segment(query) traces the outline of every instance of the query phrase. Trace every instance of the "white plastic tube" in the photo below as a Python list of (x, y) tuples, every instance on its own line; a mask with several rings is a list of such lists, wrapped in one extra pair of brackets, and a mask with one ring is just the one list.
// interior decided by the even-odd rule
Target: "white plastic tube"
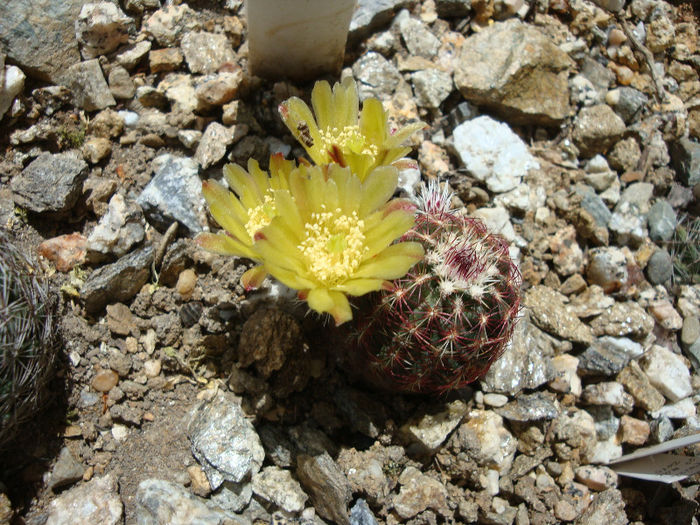
[(267, 78), (278, 79), (285, 78), (302, 81), (315, 79), (324, 74), (338, 74), (342, 67), (348, 31), (356, 0), (246, 0), (249, 54), (249, 69), (252, 74)]

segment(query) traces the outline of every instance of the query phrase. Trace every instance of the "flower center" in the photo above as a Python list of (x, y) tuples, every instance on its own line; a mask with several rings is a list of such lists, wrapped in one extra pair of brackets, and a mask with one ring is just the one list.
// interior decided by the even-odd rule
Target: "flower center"
[(326, 151), (335, 145), (343, 150), (358, 154), (367, 154), (376, 157), (378, 153), (378, 147), (374, 144), (368, 143), (365, 136), (362, 134), (358, 125), (346, 126), (340, 129), (335, 127), (330, 127), (320, 131), (321, 139), (323, 143), (323, 150)]
[(254, 208), (248, 209), (248, 217), (249, 219), (245, 226), (245, 228), (251, 238), (260, 230), (269, 224), (276, 215), (276, 208), (273, 200), (270, 195), (265, 195), (263, 203)]
[(349, 278), (359, 266), (367, 249), (364, 245), (364, 221), (359, 219), (356, 212), (346, 216), (339, 208), (332, 212), (325, 211), (312, 214), (310, 223), (305, 224), (304, 239), (299, 246), (300, 251), (304, 254), (311, 274), (325, 286), (333, 286)]

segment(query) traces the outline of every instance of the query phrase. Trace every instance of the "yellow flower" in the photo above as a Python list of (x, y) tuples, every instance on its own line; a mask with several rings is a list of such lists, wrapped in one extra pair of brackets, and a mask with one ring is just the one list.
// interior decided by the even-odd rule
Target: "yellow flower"
[(280, 282), (299, 291), (299, 296), (307, 301), (310, 308), (320, 313), (327, 312), (340, 324), (353, 318), (347, 295), (358, 296), (381, 289), (388, 280), (403, 276), (411, 266), (423, 257), (423, 247), (417, 242), (392, 243), (413, 226), (415, 205), (399, 198), (389, 201), (396, 187), (398, 175), (394, 167), (381, 167), (374, 170), (362, 181), (347, 168), (331, 164), (323, 167), (301, 165), (289, 174), (289, 190), (273, 190), (276, 214), (267, 225), (256, 234), (253, 248), (267, 271)]
[[(261, 169), (256, 161), (252, 159), (248, 161), (248, 171), (237, 165), (225, 165), (224, 176), (233, 193), (216, 180), (208, 180), (202, 183), (203, 196), (209, 205), (211, 215), (225, 231), (220, 233), (200, 233), (196, 239), (197, 243), (209, 251), (225, 255), (235, 255), (261, 262), (253, 246), (256, 233), (268, 225), (278, 212), (275, 205), (274, 191), (289, 189), (288, 180), (290, 172), (294, 169), (294, 162), (285, 160), (280, 153), (270, 157), (270, 175)], [(261, 264), (249, 270), (241, 277), (245, 288), (254, 288), (262, 282), (266, 275), (264, 268)]]
[(375, 167), (390, 165), (403, 157), (410, 151), (410, 147), (401, 147), (402, 143), (418, 130), (426, 125), (421, 122), (412, 123), (393, 133), (389, 129), (386, 114), (380, 101), (374, 98), (365, 99), (360, 113), (357, 87), (353, 78), (347, 78), (341, 83), (336, 83), (332, 90), (328, 82), (322, 81), (316, 83), (312, 91), (311, 100), (314, 112), (299, 98), (293, 97), (280, 104), (279, 110), (283, 120), (294, 136), (304, 147), (315, 164), (324, 165), (332, 162), (349, 167), (362, 181)]

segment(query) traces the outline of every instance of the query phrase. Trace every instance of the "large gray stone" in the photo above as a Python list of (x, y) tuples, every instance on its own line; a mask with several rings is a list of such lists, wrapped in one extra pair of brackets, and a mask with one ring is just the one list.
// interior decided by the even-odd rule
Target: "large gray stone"
[(401, 75), (394, 65), (377, 52), (368, 52), (361, 57), (353, 66), (353, 74), (358, 82), (358, 90), (360, 94), (360, 98), (375, 97), (379, 98), (389, 96), (392, 94), (401, 80)]
[(326, 452), (313, 457), (302, 454), (297, 457), (297, 475), (303, 487), (309, 494), (318, 514), (323, 518), (330, 520), (340, 525), (349, 525), (347, 506), (351, 499), (352, 495), (350, 484), (339, 466)]
[(473, 103), (490, 107), (504, 115), (511, 122), (522, 124), (556, 125), (571, 114), (568, 85), (568, 72), (574, 62), (540, 31), (515, 19), (496, 23), (471, 36), (464, 42), (455, 72), (454, 82), (465, 98)]
[(88, 313), (96, 313), (109, 303), (120, 302), (126, 302), (135, 296), (148, 280), (151, 271), (150, 267), (153, 261), (153, 249), (150, 245), (121, 258), (114, 263), (103, 266), (89, 275), (81, 289), (81, 297)]
[(75, 105), (87, 111), (92, 111), (104, 109), (110, 106), (114, 106), (116, 102), (110, 90), (101, 68), (98, 58), (75, 64), (68, 69), (63, 77), (62, 84), (69, 88), (72, 92)]
[(198, 175), (198, 165), (193, 159), (166, 154), (158, 157), (153, 161), (155, 175), (142, 192), (137, 199), (137, 203), (142, 207), (148, 219), (159, 228), (165, 230), (173, 221), (177, 221), (184, 226), (191, 232), (196, 233), (205, 229), (207, 224), (206, 216), (204, 212), (204, 202), (201, 190), (201, 180)]
[(206, 474), (212, 489), (217, 489), (225, 481), (239, 482), (249, 476), (255, 475), (260, 469), (265, 456), (261, 442), (251, 423), (246, 417), (239, 404), (235, 402), (232, 395), (220, 390), (212, 400), (200, 402), (193, 410), (188, 429), (193, 454), (197, 458)]
[(36, 213), (63, 213), (68, 211), (76, 204), (82, 189), (82, 184), (88, 173), (88, 165), (72, 151), (57, 154), (43, 153), (28, 165), (21, 173), (12, 179), (10, 185), (15, 203), (19, 206)]
[(81, 53), (85, 59), (92, 59), (114, 51), (119, 45), (128, 42), (128, 32), (133, 20), (124, 14), (115, 3), (107, 1), (88, 3), (83, 6), (76, 22), (76, 37), (82, 46)]
[(350, 23), (348, 39), (351, 41), (356, 41), (364, 37), (373, 31), (390, 22), (396, 10), (411, 3), (410, 0), (358, 0), (357, 4)]
[(599, 153), (603, 153), (619, 139), (625, 130), (625, 122), (606, 104), (600, 104), (589, 107), (584, 107), (579, 113), (574, 122), (574, 126), (572, 135), (575, 143), (584, 158), (591, 157)]
[(34, 0), (30, 2), (26, 0), (3, 0), (0, 4), (0, 51), (4, 51), (10, 60), (17, 64), (29, 75), (47, 81), (56, 83), (67, 68), (81, 60), (75, 35), (74, 23), (85, 0)]
[(671, 149), (671, 154), (673, 165), (680, 180), (686, 185), (691, 187), (700, 182), (700, 143), (693, 141), (685, 137), (672, 144)]

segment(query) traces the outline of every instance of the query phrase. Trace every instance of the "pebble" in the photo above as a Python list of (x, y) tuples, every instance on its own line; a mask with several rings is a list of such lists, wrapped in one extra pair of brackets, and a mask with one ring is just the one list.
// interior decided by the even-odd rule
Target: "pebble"
[(144, 221), (143, 214), (140, 207), (135, 202), (125, 200), (121, 194), (115, 194), (109, 201), (107, 213), (103, 216), (88, 237), (87, 241), (89, 254), (113, 255), (120, 257), (128, 253), (132, 248), (143, 240), (145, 236)]
[(700, 318), (693, 316), (688, 316), (683, 321), (680, 337), (681, 343), (684, 348), (690, 347), (692, 345), (700, 338)]
[(580, 357), (579, 369), (583, 375), (598, 375), (606, 377), (615, 375), (623, 369), (631, 359), (640, 357), (643, 353), (643, 349), (641, 345), (627, 338), (616, 338), (608, 336), (604, 336), (597, 339), (594, 344), (588, 347)]
[(652, 332), (654, 325), (654, 319), (649, 315), (636, 303), (628, 301), (626, 302), (615, 302), (611, 307), (607, 308), (589, 324), (595, 336), (606, 335), (616, 337), (623, 337), (628, 336), (635, 339), (642, 339)]
[(550, 420), (556, 418), (560, 411), (560, 406), (556, 399), (551, 393), (545, 392), (537, 392), (530, 394), (521, 394), (515, 399), (496, 411), (497, 413), (510, 421), (514, 421), (523, 422), (527, 421)]
[(620, 442), (636, 446), (643, 446), (649, 438), (650, 432), (650, 426), (647, 421), (638, 419), (627, 415), (623, 415), (620, 421)]
[(151, 41), (147, 40), (142, 40), (126, 47), (125, 49), (117, 54), (115, 58), (117, 63), (129, 71), (133, 70), (148, 54), (151, 49), (152, 45)]
[(611, 406), (627, 412), (631, 411), (634, 405), (634, 401), (631, 395), (625, 392), (623, 385), (617, 382), (603, 382), (587, 386), (583, 389), (582, 396), (582, 400), (586, 403), (604, 406)]
[(504, 395), (500, 394), (492, 393), (486, 393), (483, 397), (483, 402), (484, 404), (495, 408), (499, 408), (504, 406), (508, 401), (508, 397)]
[(672, 237), (677, 225), (677, 219), (676, 212), (668, 201), (661, 199), (654, 203), (651, 207), (647, 216), (650, 237), (653, 242), (662, 242), (669, 241)]
[(628, 278), (627, 259), (624, 253), (621, 249), (614, 247), (602, 247), (589, 250), (589, 261), (586, 273), (587, 280), (589, 284), (595, 284), (601, 287), (606, 294), (608, 294), (618, 291), (627, 285)]
[(186, 269), (179, 273), (177, 282), (175, 286), (175, 290), (179, 293), (183, 300), (187, 300), (192, 294), (194, 290), (197, 283), (197, 276), (195, 272), (191, 269)]
[(146, 360), (143, 366), (144, 372), (147, 377), (157, 377), (160, 373), (162, 364), (160, 359), (153, 359), (151, 360)]
[(252, 490), (255, 495), (289, 513), (297, 513), (302, 511), (308, 498), (307, 494), (303, 491), (298, 481), (293, 478), (290, 471), (276, 466), (269, 466), (254, 475), (252, 479)]
[(97, 164), (109, 155), (112, 151), (111, 140), (101, 137), (89, 137), (82, 146), (82, 152), (83, 158), (91, 164)]
[[(26, 76), (20, 68), (12, 65), (9, 65), (4, 68), (4, 73), (0, 75), (0, 118), (1, 120), (13, 103), (16, 97), (23, 91), (25, 83)], [(0, 70), (3, 66), (2, 61), (0, 63)]]
[(197, 16), (193, 10), (185, 4), (180, 5), (169, 5), (155, 12), (143, 21), (142, 31), (152, 36), (161, 47), (176, 47), (179, 43), (185, 31), (196, 29), (198, 28)]
[(459, 399), (445, 405), (444, 410), (440, 410), (434, 413), (429, 413), (415, 416), (400, 428), (401, 435), (408, 443), (418, 443), (425, 452), (432, 453), (436, 452), (452, 432), (461, 422), (467, 412), (466, 404)]
[(105, 55), (115, 50), (119, 45), (128, 41), (128, 36), (129, 27), (133, 24), (133, 20), (122, 12), (117, 5), (107, 1), (84, 4), (75, 23), (76, 38), (80, 44), (81, 52), (84, 59), (90, 59), (97, 58), (101, 55)]
[(425, 69), (411, 74), (411, 81), (418, 106), (429, 108), (439, 108), (443, 101), (449, 96), (453, 89), (453, 84), (451, 74), (435, 69)]
[(129, 432), (129, 428), (125, 425), (115, 423), (112, 427), (111, 432), (112, 436), (117, 442), (121, 442), (127, 439)]
[(665, 401), (663, 396), (651, 383), (648, 376), (641, 368), (637, 361), (633, 360), (618, 374), (617, 379), (627, 390), (633, 397), (638, 405), (648, 411), (654, 411), (659, 409), (664, 405)]
[(585, 107), (580, 110), (574, 121), (572, 136), (583, 157), (590, 157), (599, 153), (603, 153), (620, 138), (625, 130), (625, 122), (606, 104), (594, 105), (596, 106)]
[(326, 451), (313, 457), (303, 454), (297, 455), (297, 476), (304, 490), (308, 493), (317, 512), (322, 518), (339, 523), (348, 523), (349, 519), (347, 507), (352, 497), (351, 488), (347, 479), (343, 473)]
[(184, 60), (184, 56), (179, 48), (166, 48), (149, 51), (148, 56), (149, 68), (152, 73), (166, 73), (177, 70)]
[(361, 57), (353, 66), (353, 75), (357, 79), (360, 98), (375, 97), (380, 98), (392, 95), (397, 86), (402, 79), (401, 75), (394, 65), (377, 52), (368, 52)]
[(551, 358), (551, 364), (554, 371), (554, 377), (549, 383), (549, 387), (557, 392), (566, 393), (570, 393), (577, 397), (581, 395), (582, 391), (582, 387), (581, 380), (577, 373), (579, 359), (569, 354), (561, 354)]
[(238, 141), (247, 134), (247, 126), (243, 125), (238, 125), (231, 127), (227, 127), (217, 122), (213, 122), (208, 125), (199, 141), (194, 157), (202, 169), (207, 169), (221, 160), (230, 146)]
[(479, 465), (497, 469), (503, 473), (507, 473), (511, 466), (515, 454), (517, 441), (513, 435), (505, 428), (502, 417), (494, 412), (486, 410), (474, 410), (468, 414), (467, 421), (461, 424), (450, 439), (449, 444), (453, 450), (463, 452)]
[(209, 524), (229, 523), (231, 519), (229, 514), (221, 509), (208, 507), (205, 501), (192, 494), (181, 485), (158, 479), (145, 479), (139, 483), (135, 497), (136, 506), (134, 519), (138, 524), (171, 525), (188, 525), (196, 523)]
[(575, 473), (576, 479), (591, 489), (597, 491), (602, 491), (608, 488), (617, 486), (618, 476), (616, 472), (608, 467), (586, 465), (576, 468)]
[(650, 443), (662, 443), (669, 440), (673, 436), (674, 430), (673, 424), (669, 418), (665, 416), (661, 416), (658, 418), (653, 420), (650, 424), (651, 433), (650, 434)]
[(686, 398), (674, 403), (664, 406), (658, 410), (650, 413), (656, 419), (660, 418), (677, 419), (684, 419), (696, 417), (696, 408), (692, 398)]
[(378, 523), (370, 508), (364, 499), (358, 498), (350, 511), (350, 525), (378, 525)]
[(238, 94), (239, 88), (243, 79), (242, 69), (238, 69), (234, 72), (222, 72), (210, 77), (205, 77), (205, 80), (199, 83), (196, 88), (196, 96), (203, 103), (216, 106), (221, 106), (235, 98)]
[(215, 73), (223, 64), (235, 62), (235, 55), (232, 48), (225, 35), (206, 32), (187, 32), (182, 38), (180, 45), (189, 69), (193, 73)]
[(435, 479), (423, 474), (417, 468), (409, 466), (401, 473), (398, 479), (401, 489), (393, 501), (394, 510), (403, 520), (407, 520), (430, 508), (445, 516), (450, 514), (447, 502), (447, 491), (444, 485)]
[(112, 94), (106, 81), (98, 59), (93, 59), (75, 64), (66, 70), (65, 84), (72, 92), (75, 105), (86, 111), (94, 111), (103, 109), (117, 104)]
[(650, 283), (654, 285), (659, 284), (663, 284), (670, 280), (673, 274), (673, 262), (671, 256), (666, 249), (659, 249), (649, 259), (646, 269), (646, 273)]
[(539, 164), (529, 152), (524, 142), (506, 124), (498, 122), (490, 117), (486, 116), (480, 116), (459, 125), (453, 130), (454, 146), (466, 170), (479, 180), (485, 182), (489, 190), (498, 193), (509, 191), (519, 185), (521, 180), (530, 170), (539, 168)]
[(69, 234), (63, 235), (45, 240), (38, 246), (37, 250), (38, 254), (54, 263), (57, 270), (61, 272), (68, 272), (76, 266), (84, 263), (87, 255), (87, 239), (81, 234), (76, 232)]
[(211, 487), (205, 473), (204, 472), (199, 465), (192, 465), (187, 468), (187, 473), (189, 477), (192, 491), (195, 495), (202, 497), (208, 497), (211, 493)]
[(111, 370), (103, 370), (96, 373), (91, 382), (92, 387), (99, 392), (105, 393), (109, 391), (116, 386), (119, 381), (119, 375), (115, 372)]
[(409, 15), (408, 11), (404, 10), (396, 17), (394, 24), (397, 24), (403, 40), (411, 55), (424, 57), (429, 59), (436, 55), (440, 47), (440, 40), (432, 34), (425, 24)]
[(686, 137), (684, 137), (671, 144), (670, 153), (674, 168), (679, 179), (686, 186), (692, 187), (700, 182), (700, 143), (693, 141)]
[(683, 319), (675, 309), (670, 301), (666, 299), (652, 301), (647, 307), (649, 312), (660, 326), (666, 330), (673, 331), (679, 331), (682, 327)]
[(670, 400), (674, 402), (678, 401), (692, 394), (692, 388), (688, 369), (680, 356), (661, 346), (657, 345), (653, 345), (645, 355), (642, 364), (644, 371), (648, 377), (651, 384), (655, 387)]
[(83, 478), (84, 467), (79, 461), (78, 462), (67, 447), (63, 447), (60, 452), (49, 477), (48, 483), (49, 489), (57, 493), (56, 489), (75, 483)]
[(531, 288), (525, 293), (524, 304), (529, 308), (533, 323), (543, 330), (562, 338), (578, 342), (590, 344), (593, 340), (593, 336), (589, 327), (583, 323), (569, 311), (564, 303), (564, 296), (545, 286), (539, 285)]
[(605, 100), (624, 121), (627, 125), (637, 120), (641, 114), (642, 110), (648, 103), (648, 97), (640, 91), (631, 87), (621, 87), (609, 90), (605, 96)]

